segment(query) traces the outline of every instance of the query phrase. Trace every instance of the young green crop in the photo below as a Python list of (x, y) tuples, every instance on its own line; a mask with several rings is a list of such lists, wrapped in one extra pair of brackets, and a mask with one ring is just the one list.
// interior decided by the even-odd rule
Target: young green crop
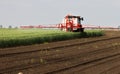
[(90, 37), (99, 36), (103, 35), (103, 32), (98, 30), (93, 31), (95, 30), (93, 30), (87, 31), (83, 33), (77, 32), (66, 32), (58, 30), (54, 30), (42, 29), (0, 29), (0, 48), (9, 47), (24, 45), (28, 45), (40, 43), (44, 43), (48, 42), (57, 41), (69, 39), (84, 37)]

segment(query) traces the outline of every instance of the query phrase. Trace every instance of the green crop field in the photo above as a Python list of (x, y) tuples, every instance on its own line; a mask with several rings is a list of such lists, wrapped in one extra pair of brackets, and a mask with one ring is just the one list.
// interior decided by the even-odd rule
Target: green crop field
[(29, 45), (41, 43), (51, 42), (55, 41), (59, 41), (69, 39), (77, 38), (86, 37), (90, 37), (99, 36), (103, 35), (103, 32), (99, 30), (97, 30), (85, 31), (84, 33), (74, 32), (66, 32), (58, 30), (54, 30), (42, 29), (0, 29), (0, 48), (9, 47), (24, 45)]

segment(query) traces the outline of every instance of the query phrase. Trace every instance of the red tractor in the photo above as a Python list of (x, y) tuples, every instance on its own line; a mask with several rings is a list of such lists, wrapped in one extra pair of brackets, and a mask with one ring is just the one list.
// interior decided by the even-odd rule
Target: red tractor
[(63, 20), (62, 24), (59, 25), (59, 28), (64, 31), (77, 32), (84, 32), (84, 28), (82, 27), (81, 20), (83, 21), (83, 18), (79, 16), (77, 16), (67, 15)]

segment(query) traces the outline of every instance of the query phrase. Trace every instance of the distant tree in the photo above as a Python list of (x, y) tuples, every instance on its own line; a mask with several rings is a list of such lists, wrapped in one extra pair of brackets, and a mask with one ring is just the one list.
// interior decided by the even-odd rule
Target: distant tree
[(0, 24), (0, 28), (3, 28), (2, 24), (1, 26)]
[(8, 28), (12, 28), (12, 26), (10, 24)]

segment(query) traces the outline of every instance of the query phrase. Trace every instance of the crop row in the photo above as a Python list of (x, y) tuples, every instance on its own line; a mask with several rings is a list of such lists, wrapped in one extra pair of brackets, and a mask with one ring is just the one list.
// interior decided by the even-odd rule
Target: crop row
[(28, 45), (36, 44), (41, 43), (45, 43), (49, 42), (58, 41), (70, 39), (76, 38), (87, 37), (92, 37), (99, 36), (103, 35), (103, 32), (101, 31), (96, 30), (94, 31), (95, 30), (89, 31), (87, 31), (83, 33), (75, 32), (65, 32), (57, 30), (49, 30), (45, 29), (47, 30), (41, 29), (24, 29), (26, 30), (22, 29), (0, 29), (0, 48), (11, 47), (15, 46)]

